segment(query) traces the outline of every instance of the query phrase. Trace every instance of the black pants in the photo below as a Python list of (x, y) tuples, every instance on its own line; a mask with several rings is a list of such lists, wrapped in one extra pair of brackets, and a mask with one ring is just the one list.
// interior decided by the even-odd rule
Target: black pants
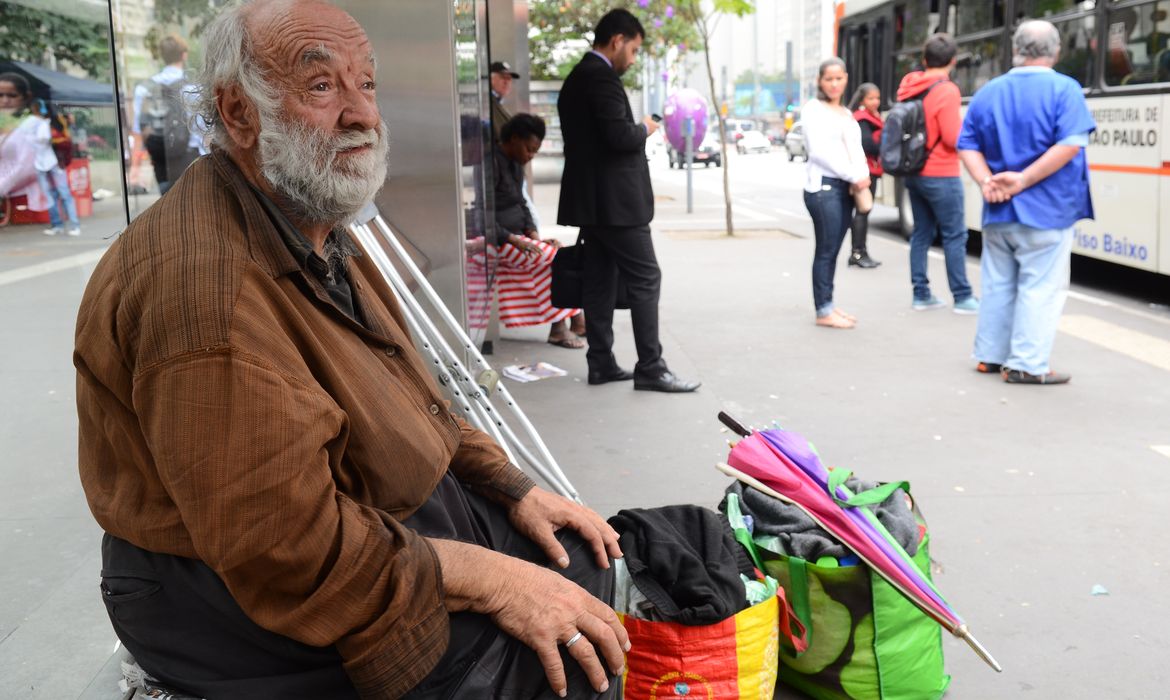
[[(357, 698), (335, 649), (312, 647), (262, 629), (245, 616), (215, 572), (197, 560), (149, 552), (108, 534), (103, 541), (102, 593), (116, 633), (141, 666), (167, 687), (212, 699), (234, 697), (329, 700)], [(472, 613), (451, 614), (449, 647), (436, 667), (407, 697), (417, 699), (555, 698), (534, 651), (496, 628), (488, 617)], [(447, 474), (427, 503), (404, 523), (422, 535), (470, 542), (547, 566), (547, 559), (536, 545), (514, 531), (501, 508), (464, 488)], [(573, 533), (560, 533), (560, 539), (570, 556), (571, 566), (562, 572), (605, 602), (612, 603), (613, 571), (598, 569), (588, 545)], [(620, 678), (610, 678), (611, 689), (603, 697), (593, 693), (578, 663), (561, 650), (571, 698), (620, 698)]]
[(151, 134), (145, 138), (144, 147), (150, 157), (160, 195), (166, 193), (170, 187), (199, 156), (198, 150), (189, 148), (184, 144), (181, 151), (177, 150), (169, 153), (163, 136), (158, 134)]
[(649, 226), (631, 227), (588, 227), (582, 229), (585, 243), (585, 253), (583, 299), (588, 344), (587, 359), (590, 372), (609, 372), (618, 366), (612, 351), (613, 339), (612, 323), (617, 294), (619, 272), (626, 286), (638, 359), (634, 372), (639, 375), (656, 376), (666, 370), (658, 334), (658, 307), (661, 284), (661, 272), (656, 259)]

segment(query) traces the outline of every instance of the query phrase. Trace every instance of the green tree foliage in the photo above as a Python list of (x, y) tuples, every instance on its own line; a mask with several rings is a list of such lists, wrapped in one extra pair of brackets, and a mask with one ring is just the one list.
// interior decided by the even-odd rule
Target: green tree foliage
[[(675, 14), (693, 26), (698, 35), (705, 61), (709, 80), (709, 89), (712, 96), (717, 95), (710, 53), (710, 39), (717, 23), (724, 16), (742, 17), (755, 12), (754, 0), (709, 0), (705, 3), (700, 0), (684, 0), (676, 7)], [(725, 203), (726, 232), (729, 237), (734, 235), (733, 215), (725, 118), (721, 109), (716, 105), (715, 113), (718, 121), (722, 155), (723, 184)]]
[(205, 27), (221, 8), (228, 4), (228, 0), (155, 0), (154, 11), (155, 20), (159, 23), (180, 26), (187, 26), (185, 22), (192, 21), (190, 36), (198, 37)]
[(41, 65), (49, 52), (59, 60), (68, 61), (94, 78), (108, 80), (110, 58), (108, 44), (108, 28), (102, 25), (12, 3), (0, 2), (0, 43), (5, 58)]
[[(648, 33), (643, 46), (643, 54), (656, 58), (666, 57), (673, 48), (681, 47), (680, 55), (698, 42), (693, 24), (682, 18), (674, 9), (674, 4), (665, 0), (648, 0), (644, 3), (633, 0), (529, 0), (529, 43), (532, 80), (562, 80), (581, 57), (573, 48), (591, 43), (594, 26), (605, 13), (613, 9), (622, 8), (629, 10), (639, 17)], [(631, 70), (626, 76), (627, 81), (637, 80), (636, 72)]]

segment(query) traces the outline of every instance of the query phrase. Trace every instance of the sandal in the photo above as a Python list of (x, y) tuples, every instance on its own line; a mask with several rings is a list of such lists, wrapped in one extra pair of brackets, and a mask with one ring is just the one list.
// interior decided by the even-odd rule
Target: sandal
[(838, 308), (834, 308), (831, 313), (835, 314), (853, 323), (857, 323), (857, 318), (854, 316)]
[(576, 337), (552, 337), (550, 336), (547, 341), (551, 345), (568, 349), (581, 349), (587, 346), (585, 342)]
[(816, 322), (816, 326), (839, 329), (851, 329), (855, 327), (856, 323), (841, 315), (835, 313), (831, 313), (825, 316), (817, 317)]

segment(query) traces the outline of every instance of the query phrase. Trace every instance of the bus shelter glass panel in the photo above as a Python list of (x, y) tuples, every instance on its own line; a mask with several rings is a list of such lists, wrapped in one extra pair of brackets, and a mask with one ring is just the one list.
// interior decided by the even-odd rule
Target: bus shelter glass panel
[(1071, 12), (1092, 10), (1096, 5), (1095, 0), (1023, 0), (1016, 3), (1016, 16), (1020, 19), (1026, 18), (1031, 19), (1046, 19), (1052, 16)]
[(953, 76), (954, 82), (958, 85), (963, 96), (971, 96), (990, 80), (1003, 72), (1000, 65), (1000, 43), (999, 36), (972, 41), (960, 42), (956, 66)]
[(493, 289), (498, 267), (498, 248), (493, 243), (495, 235), (491, 115), (488, 78), (487, 6), (483, 0), (458, 0), (454, 4), (456, 69), (459, 117), (466, 260), (467, 328), (474, 343), (481, 346), (485, 339), (492, 307)]
[(1070, 20), (1053, 22), (1061, 35), (1061, 47), (1058, 62), (1054, 65), (1055, 70), (1071, 77), (1083, 87), (1092, 87), (1095, 82), (1097, 56), (1096, 47), (1096, 14)]
[(154, 0), (118, 0), (114, 7), (114, 44), (124, 119), (121, 137), (127, 153), (125, 164), (130, 216), (135, 217), (166, 192), (196, 158), (207, 152), (204, 124), (195, 118), (193, 101), (196, 95), (193, 71), (200, 64), (202, 31), (215, 14), (219, 2), (191, 3), (158, 2)]
[(1004, 26), (1005, 6), (1004, 0), (960, 0), (952, 6), (952, 11), (956, 16), (956, 31), (960, 35), (983, 31)]
[[(70, 2), (66, 0), (0, 0), (0, 226), (45, 228), (50, 223), (71, 227), (75, 214), (84, 236), (107, 237), (125, 226), (112, 58), (110, 53), (108, 5), (103, 2)], [(50, 217), (50, 207), (54, 208), (60, 219)]]
[(1105, 61), (1105, 82), (1112, 86), (1123, 86), (1170, 82), (1170, 1), (1164, 0), (1108, 10)]

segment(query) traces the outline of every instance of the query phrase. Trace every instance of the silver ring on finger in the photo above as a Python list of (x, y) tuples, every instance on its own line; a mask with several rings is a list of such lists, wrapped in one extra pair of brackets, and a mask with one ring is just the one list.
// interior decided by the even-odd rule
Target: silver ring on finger
[(578, 642), (583, 636), (582, 632), (579, 631), (563, 644), (567, 650), (568, 649)]

